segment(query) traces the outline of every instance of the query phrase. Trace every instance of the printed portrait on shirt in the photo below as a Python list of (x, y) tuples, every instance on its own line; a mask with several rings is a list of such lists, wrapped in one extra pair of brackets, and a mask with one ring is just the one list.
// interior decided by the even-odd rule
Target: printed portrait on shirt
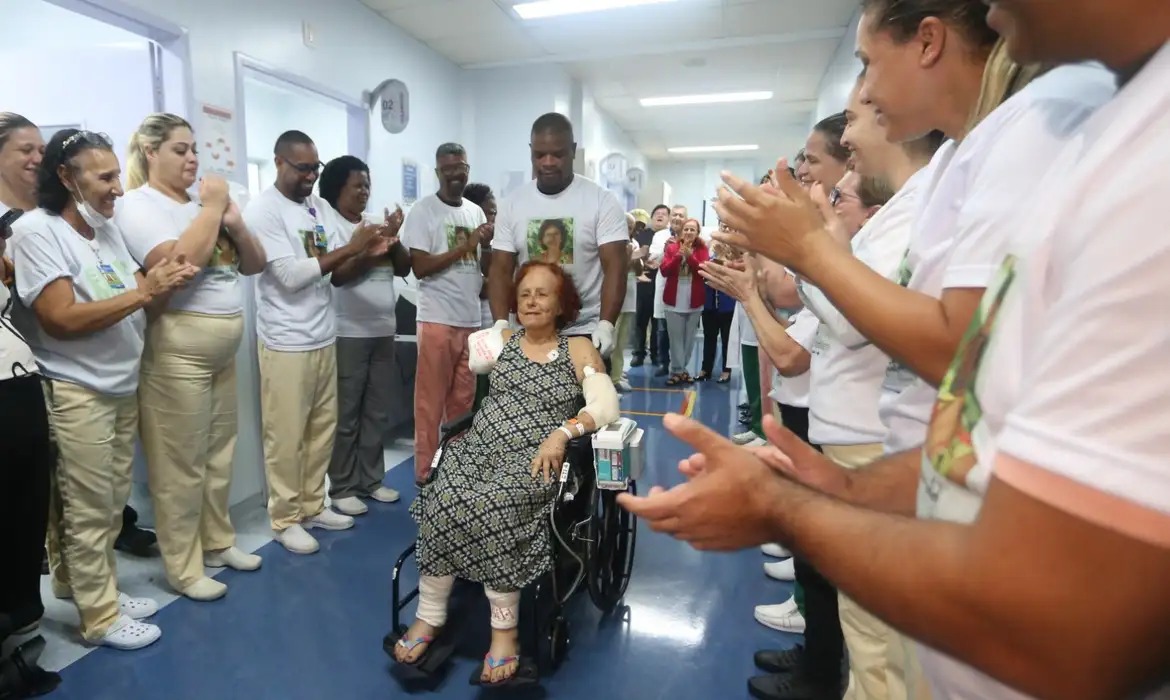
[[(454, 250), (465, 245), (470, 238), (473, 231), (471, 228), (452, 224), (446, 224), (446, 235), (448, 250)], [(459, 268), (474, 268), (478, 269), (478, 249), (472, 249), (464, 254), (456, 264)]]
[(968, 476), (978, 461), (972, 434), (984, 415), (977, 391), (977, 382), (984, 357), (990, 344), (1002, 304), (1015, 278), (1016, 257), (1009, 256), (986, 292), (961, 342), (955, 357), (941, 383), (927, 434), (925, 455), (933, 469), (942, 477), (965, 487)]
[(327, 241), (324, 231), (310, 230), (301, 230), (299, 233), (307, 256), (314, 259), (319, 258), (327, 252)]
[(236, 276), (239, 265), (239, 253), (234, 241), (226, 232), (226, 230), (221, 229), (206, 269), (207, 273), (212, 274)]
[(574, 261), (574, 220), (570, 217), (553, 219), (533, 219), (528, 222), (527, 233), (528, 256), (530, 260), (566, 265), (572, 265)]

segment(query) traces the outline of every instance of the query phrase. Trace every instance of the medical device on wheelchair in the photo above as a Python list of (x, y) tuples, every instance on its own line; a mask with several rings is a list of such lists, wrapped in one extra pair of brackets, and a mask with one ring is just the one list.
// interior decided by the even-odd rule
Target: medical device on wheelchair
[(597, 488), (609, 491), (627, 491), (632, 481), (636, 481), (641, 475), (643, 464), (642, 442), (644, 435), (644, 430), (638, 428), (636, 422), (628, 418), (621, 419), (601, 428), (592, 437)]

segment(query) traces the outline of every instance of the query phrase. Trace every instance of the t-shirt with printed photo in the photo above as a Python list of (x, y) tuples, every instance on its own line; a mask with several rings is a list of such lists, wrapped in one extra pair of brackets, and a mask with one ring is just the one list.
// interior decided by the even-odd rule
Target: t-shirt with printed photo
[(603, 277), (599, 248), (608, 244), (629, 242), (627, 218), (615, 195), (588, 178), (576, 175), (568, 187), (553, 196), (540, 193), (534, 180), (525, 184), (500, 203), (492, 245), (493, 250), (516, 254), (518, 265), (533, 259), (561, 264), (572, 278), (581, 296), (582, 307), (577, 321), (564, 329), (567, 334), (587, 334), (592, 332), (600, 319), (600, 306)]
[[(484, 285), (479, 256), (481, 246), (476, 245), (444, 270), (418, 281), (419, 300), (416, 319), (420, 322), (433, 323), (462, 328), (481, 328), (482, 316), (480, 293)], [(438, 256), (465, 245), (477, 228), (486, 223), (486, 217), (479, 206), (464, 198), (458, 206), (448, 205), (434, 193), (418, 201), (409, 211), (401, 229), (401, 241), (408, 249)]]

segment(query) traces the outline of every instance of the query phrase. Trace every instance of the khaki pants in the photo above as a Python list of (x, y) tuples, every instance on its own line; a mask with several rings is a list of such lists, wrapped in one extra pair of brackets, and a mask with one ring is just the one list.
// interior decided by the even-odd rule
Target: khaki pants
[(160, 550), (169, 583), (180, 593), (204, 576), (203, 554), (232, 547), (236, 537), (228, 514), (230, 485), (237, 433), (237, 397), (235, 357), (243, 331), (243, 316), (213, 316), (185, 313), (168, 313), (152, 321), (148, 329), (139, 387), (140, 433), (146, 460)]
[(80, 613), (82, 637), (91, 643), (100, 640), (119, 614), (114, 545), (122, 525), (122, 513), (130, 493), (134, 443), (138, 417), (138, 406), (135, 394), (121, 397), (106, 396), (69, 382), (50, 380), (46, 382), (46, 397), (59, 455), (51, 484), (48, 538), (53, 591), (59, 597), (72, 597)]
[[(839, 593), (839, 613), (842, 629), (848, 651), (850, 678), (845, 700), (927, 700), (930, 695), (910, 642), (876, 617), (866, 611), (845, 595)], [(883, 453), (881, 444), (845, 446), (823, 446), (824, 454), (838, 464), (849, 469), (861, 468), (880, 458)]]
[(337, 418), (337, 379), (335, 345), (310, 351), (292, 352), (270, 350), (261, 342), (259, 346), (259, 362), (261, 377), (262, 426), (266, 476), (269, 490), (268, 510), (273, 530), (281, 531), (321, 513), (325, 506), (325, 479), (332, 452)]
[(629, 334), (634, 321), (635, 312), (622, 312), (619, 316), (615, 328), (615, 344), (610, 359), (610, 377), (615, 384), (621, 381), (625, 368), (625, 354), (629, 339)]

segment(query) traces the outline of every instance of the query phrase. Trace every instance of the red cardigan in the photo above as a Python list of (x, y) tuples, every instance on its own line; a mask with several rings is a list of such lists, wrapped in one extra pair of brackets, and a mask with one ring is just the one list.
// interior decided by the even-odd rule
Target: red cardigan
[[(698, 274), (699, 266), (710, 258), (707, 246), (700, 238), (696, 238), (690, 255), (685, 260), (691, 274), (690, 305), (695, 310), (702, 310), (706, 297), (706, 289), (705, 280)], [(679, 242), (668, 244), (665, 250), (660, 272), (665, 279), (663, 298), (664, 303), (669, 306), (676, 306), (679, 281), (679, 273), (683, 262)]]

